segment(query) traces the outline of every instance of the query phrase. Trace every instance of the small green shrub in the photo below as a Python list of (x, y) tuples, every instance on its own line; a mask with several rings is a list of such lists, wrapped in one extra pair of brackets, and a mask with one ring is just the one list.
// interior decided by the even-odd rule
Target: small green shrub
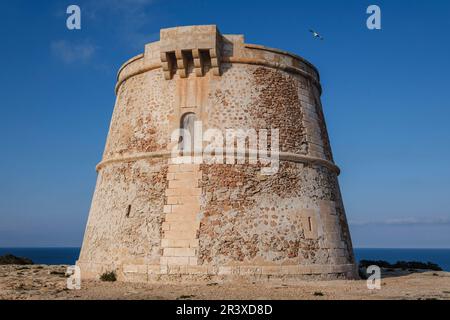
[(109, 272), (106, 272), (101, 275), (100, 278), (101, 281), (115, 282), (117, 280), (116, 275), (117, 274), (113, 271)]
[(361, 280), (365, 280), (368, 279), (368, 274), (367, 276), (366, 269), (363, 267), (359, 267), (358, 270), (359, 277)]

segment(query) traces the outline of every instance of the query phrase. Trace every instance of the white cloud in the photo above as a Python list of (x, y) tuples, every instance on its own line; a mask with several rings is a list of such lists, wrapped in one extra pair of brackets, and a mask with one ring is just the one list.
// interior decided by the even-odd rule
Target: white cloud
[(150, 6), (156, 2), (156, 0), (99, 0), (88, 2), (82, 6), (83, 14), (88, 19), (97, 23), (114, 20), (114, 33), (119, 40), (133, 49), (138, 49), (142, 50), (143, 45), (149, 42), (159, 39), (159, 30), (150, 29), (149, 26), (152, 22), (154, 17)]
[(84, 63), (88, 61), (93, 57), (95, 53), (97, 48), (93, 45), (87, 42), (79, 43), (69, 42), (65, 40), (59, 40), (51, 42), (51, 50), (54, 56), (60, 59), (64, 62), (68, 64), (81, 62)]
[(403, 218), (389, 219), (377, 221), (350, 221), (349, 224), (355, 226), (378, 225), (406, 226), (421, 225), (446, 225), (450, 224), (450, 217), (431, 217), (427, 218), (419, 217), (411, 217), (407, 218)]

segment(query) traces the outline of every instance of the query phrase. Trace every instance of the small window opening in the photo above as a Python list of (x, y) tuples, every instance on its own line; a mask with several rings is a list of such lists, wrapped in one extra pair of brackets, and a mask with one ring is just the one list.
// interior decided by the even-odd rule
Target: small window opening
[(126, 218), (129, 218), (131, 210), (131, 205), (128, 205), (126, 211)]
[[(194, 144), (194, 124), (196, 120), (196, 116), (195, 113), (189, 112), (190, 113), (186, 113), (181, 117), (180, 122), (180, 129), (182, 129), (179, 141), (179, 149), (185, 153), (191, 153), (193, 152)], [(189, 135), (185, 137), (185, 133)]]

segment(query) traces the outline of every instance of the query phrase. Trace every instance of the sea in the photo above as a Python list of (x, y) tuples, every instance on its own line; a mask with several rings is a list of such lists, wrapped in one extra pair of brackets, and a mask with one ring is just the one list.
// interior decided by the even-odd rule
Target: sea
[[(354, 248), (355, 256), (358, 261), (363, 260), (383, 260), (392, 263), (399, 261), (409, 261), (430, 262), (438, 264), (444, 270), (450, 272), (450, 249), (414, 249), (360, 248)], [(30, 258), (35, 264), (57, 264), (74, 265), (79, 256), (80, 248), (0, 248), (0, 256), (6, 254), (12, 254), (16, 256)]]

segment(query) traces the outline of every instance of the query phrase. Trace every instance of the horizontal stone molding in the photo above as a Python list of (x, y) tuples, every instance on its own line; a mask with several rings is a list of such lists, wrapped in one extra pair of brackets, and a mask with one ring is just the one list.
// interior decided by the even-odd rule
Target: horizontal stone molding
[[(318, 88), (320, 93), (322, 92), (320, 81), (315, 77), (311, 74), (299, 68), (280, 63), (273, 62), (263, 59), (255, 58), (233, 57), (222, 57), (222, 63), (241, 64), (258, 65), (276, 69), (291, 73), (298, 74), (306, 78), (312, 82)], [(126, 71), (126, 67), (144, 58), (143, 56), (137, 56), (129, 62), (121, 67), (118, 75), (118, 79), (117, 83), (115, 87), (115, 93), (117, 94), (120, 87), (124, 82), (130, 78), (143, 73), (161, 68), (162, 70), (162, 64), (159, 62), (144, 65), (128, 73)]]
[[(115, 157), (107, 159), (102, 160), (96, 167), (96, 171), (99, 171), (106, 166), (114, 163), (127, 162), (133, 162), (145, 159), (160, 158), (167, 159), (172, 157), (171, 151), (159, 151), (155, 152), (138, 153), (131, 155), (126, 155), (119, 157)], [(310, 156), (287, 152), (279, 152), (278, 157), (280, 161), (285, 161), (299, 163), (305, 163), (317, 165), (325, 167), (336, 173), (338, 175), (340, 174), (340, 170), (338, 166), (331, 162), (325, 159)], [(257, 151), (250, 150), (245, 152), (245, 154), (235, 152), (236, 159), (239, 156), (243, 156), (247, 157), (251, 156), (255, 157), (259, 156)], [(226, 153), (226, 149), (217, 149), (218, 152), (223, 151), (224, 156)], [(268, 157), (264, 159), (271, 160)], [(199, 164), (208, 164), (203, 162)], [(277, 155), (273, 154), (272, 158)]]
[(81, 269), (81, 278), (92, 278), (96, 276), (96, 273), (104, 270), (115, 271), (124, 275), (124, 280), (126, 280), (128, 275), (136, 274), (153, 275), (165, 275), (169, 274), (188, 275), (236, 276), (282, 276), (287, 275), (292, 276), (333, 274), (356, 273), (356, 266), (352, 264), (326, 265), (242, 265), (228, 266), (194, 265), (174, 265), (144, 264), (140, 265), (130, 264), (124, 264), (116, 267), (116, 270), (112, 270), (110, 266), (99, 263), (84, 263), (79, 260), (77, 264)]
[(123, 70), (129, 65), (136, 61), (144, 58), (144, 54), (142, 53), (143, 54), (139, 54), (131, 58), (124, 63), (122, 65), (119, 69), (117, 73), (117, 77), (118, 79), (122, 71)]
[(245, 49), (246, 48), (264, 51), (271, 52), (291, 57), (302, 62), (313, 70), (317, 75), (319, 78), (319, 72), (315, 66), (311, 63), (302, 57), (293, 53), (279, 49), (269, 47), (261, 45), (253, 44), (244, 44)]
[[(115, 93), (117, 94), (120, 87), (124, 82), (130, 78), (143, 73), (161, 68), (161, 63), (153, 63), (144, 66), (136, 70), (129, 73), (125, 73), (123, 76), (119, 70), (118, 80), (115, 87)], [(139, 58), (143, 60), (143, 57)], [(137, 60), (132, 61), (133, 62)], [(126, 66), (122, 67), (123, 68)]]

